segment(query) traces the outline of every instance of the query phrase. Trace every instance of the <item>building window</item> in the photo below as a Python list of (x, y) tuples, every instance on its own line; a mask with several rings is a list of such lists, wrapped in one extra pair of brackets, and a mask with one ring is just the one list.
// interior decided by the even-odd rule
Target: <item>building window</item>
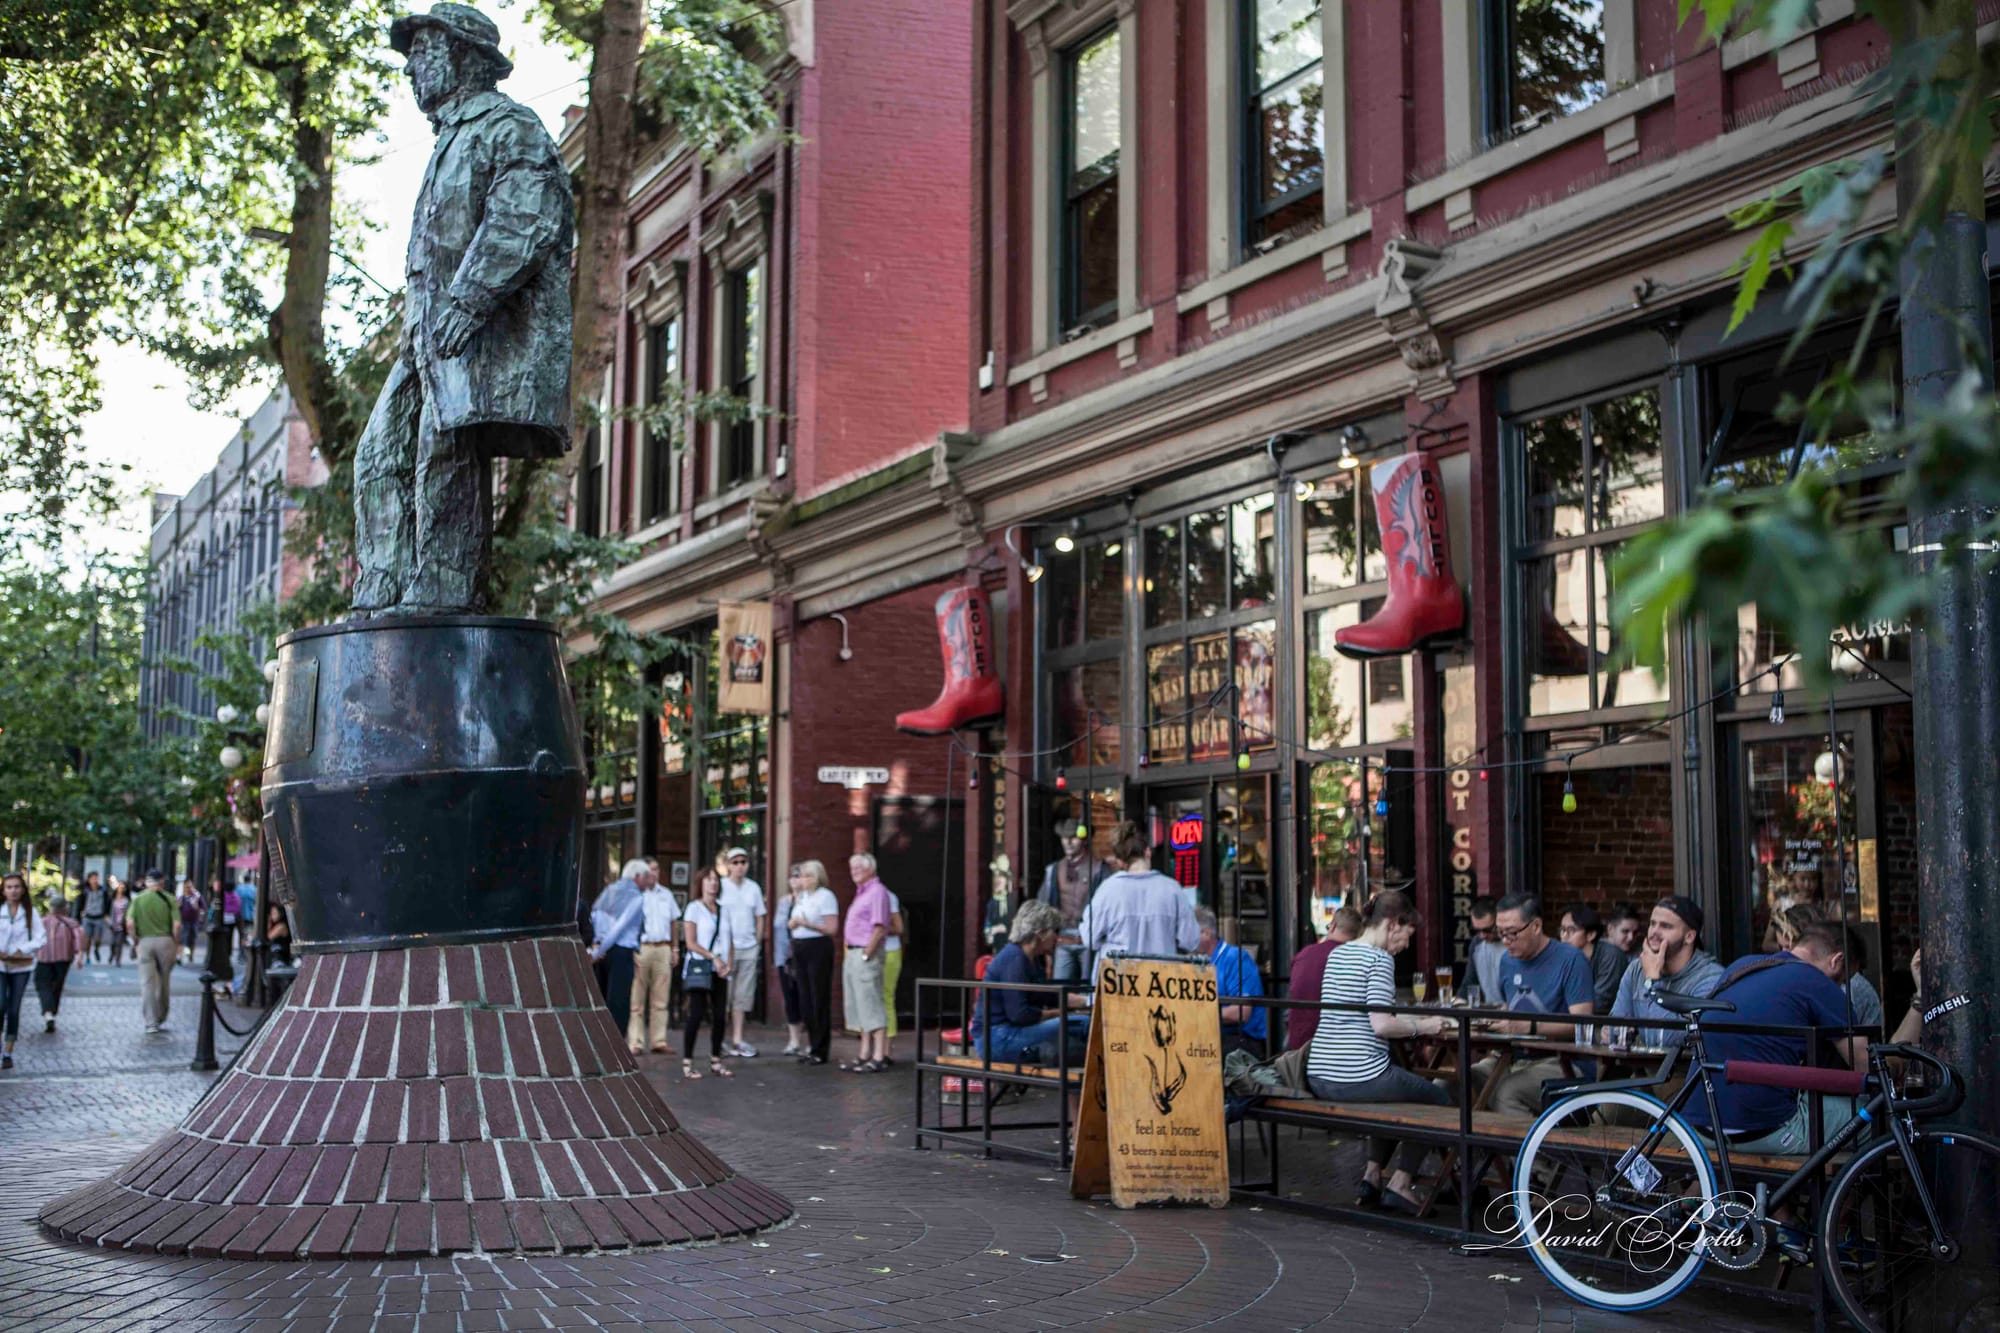
[(1251, 250), (1262, 250), (1320, 226), (1324, 216), (1325, 126), (1322, 16), (1319, 0), (1245, 0), (1246, 116), (1248, 177), (1246, 234)]
[[(1664, 702), (1667, 688), (1650, 670), (1614, 667), (1613, 609), (1620, 597), (1611, 570), (1619, 545), (1666, 512), (1660, 396), (1650, 387), (1587, 403), (1518, 424), (1525, 500), (1519, 561), (1522, 651), (1525, 664), (1525, 712), (1531, 716), (1580, 713)], [(1599, 739), (1593, 728), (1569, 734), (1582, 745)]]
[[(736, 399), (740, 408), (754, 408), (759, 402), (763, 268), (761, 261), (730, 271), (725, 284), (725, 313), (727, 329), (724, 391)], [(721, 448), (718, 464), (718, 487), (725, 490), (751, 478), (759, 471), (757, 453), (758, 421), (752, 412), (745, 409), (723, 423), (720, 434)]]
[[(653, 415), (647, 427), (646, 473), (642, 488), (642, 523), (653, 523), (677, 510), (680, 424), (677, 409), (681, 372), (681, 322), (677, 315), (651, 327), (648, 332), (648, 378), (646, 402)], [(663, 411), (674, 411), (674, 419), (666, 422), (659, 414)]]
[(579, 532), (591, 536), (603, 535), (604, 527), (602, 496), (605, 466), (602, 429), (590, 428), (586, 432), (577, 474), (576, 527)]
[(1265, 750), (1277, 745), (1274, 695), (1277, 623), (1272, 617), (1276, 562), (1275, 497), (1266, 492), (1143, 528), (1143, 607), (1146, 632), (1146, 752), (1151, 763), (1205, 762), (1225, 758), (1235, 750)]
[(1604, 0), (1488, 0), (1483, 4), (1481, 42), (1485, 65), (1483, 121), (1486, 139), (1492, 143), (1521, 134), (1601, 101), (1607, 89), (1604, 32)]
[(1063, 185), (1060, 325), (1065, 332), (1086, 324), (1095, 324), (1117, 313), (1119, 294), (1119, 169), (1123, 132), (1121, 121), (1121, 54), (1116, 27), (1106, 29), (1073, 47), (1063, 58), (1063, 122), (1060, 176)]

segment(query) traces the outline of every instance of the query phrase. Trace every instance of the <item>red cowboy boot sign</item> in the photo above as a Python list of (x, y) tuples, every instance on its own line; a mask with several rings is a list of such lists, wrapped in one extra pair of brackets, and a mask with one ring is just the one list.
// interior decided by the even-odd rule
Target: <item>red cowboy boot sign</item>
[(946, 590), (935, 604), (945, 675), (943, 690), (928, 708), (899, 714), (895, 723), (900, 730), (921, 735), (944, 734), (996, 718), (1004, 712), (1004, 690), (995, 668), (991, 638), (991, 609), (985, 590), (975, 585)]
[(1464, 624), (1464, 600), (1450, 567), (1448, 528), (1441, 482), (1432, 459), (1418, 453), (1375, 464), (1370, 472), (1384, 552), (1388, 562), (1389, 595), (1377, 612), (1364, 623), (1335, 631), (1335, 649), (1356, 659), (1398, 655), (1459, 634)]

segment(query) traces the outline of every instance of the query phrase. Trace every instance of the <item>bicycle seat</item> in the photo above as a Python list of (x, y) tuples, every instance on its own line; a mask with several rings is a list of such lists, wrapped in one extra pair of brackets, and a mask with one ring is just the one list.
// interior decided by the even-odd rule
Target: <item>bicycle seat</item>
[(1708, 1012), (1735, 1012), (1736, 1006), (1731, 1001), (1670, 994), (1653, 996), (1655, 1002), (1663, 1009), (1682, 1016), (1693, 1016)]

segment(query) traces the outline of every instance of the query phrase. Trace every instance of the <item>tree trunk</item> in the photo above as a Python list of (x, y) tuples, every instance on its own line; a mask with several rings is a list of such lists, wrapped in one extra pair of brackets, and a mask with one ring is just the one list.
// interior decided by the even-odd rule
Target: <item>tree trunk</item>
[(573, 306), (575, 331), (571, 364), (572, 448), (561, 463), (565, 476), (573, 475), (583, 430), (594, 428), (603, 377), (612, 364), (621, 312), (624, 208), (636, 135), (635, 101), (646, 14), (644, 0), (604, 0), (593, 45), (589, 97), (584, 122), (584, 157), (578, 199), (578, 217)]
[(282, 300), (270, 320), (271, 340), (291, 397), (330, 466), (351, 444), (349, 413), (326, 354), (324, 316), (331, 261), (334, 139), (330, 128), (314, 116), (310, 75), (294, 67), (283, 76), (287, 87), (295, 157), (295, 180)]

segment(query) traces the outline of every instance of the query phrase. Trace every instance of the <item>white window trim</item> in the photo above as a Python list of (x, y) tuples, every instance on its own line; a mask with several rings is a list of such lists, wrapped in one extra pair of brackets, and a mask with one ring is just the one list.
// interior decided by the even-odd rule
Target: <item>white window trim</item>
[(1066, 47), (1098, 30), (1115, 15), (1120, 55), (1119, 247), (1117, 324), (1125, 324), (1139, 309), (1139, 213), (1138, 0), (1013, 0), (1008, 9), (1010, 22), (1024, 36), (1031, 78), (1030, 171), (1030, 265), (1033, 275), (1028, 351), (1036, 357), (1057, 343), (1060, 193), (1055, 179), (1061, 121), (1056, 63)]
[[(1465, 192), (1481, 182), (1594, 133), (1604, 133), (1611, 161), (1630, 154), (1625, 148), (1634, 136), (1620, 122), (1673, 95), (1673, 78), (1671, 66), (1639, 81), (1635, 13), (1637, 0), (1603, 0), (1606, 98), (1588, 108), (1481, 150), (1480, 146), (1483, 66), (1480, 48), (1480, 10), (1488, 0), (1440, 0), (1443, 38), (1443, 91), (1447, 171), (1406, 191), (1406, 208), (1411, 211)], [(1468, 195), (1447, 205), (1454, 227), (1473, 221), (1473, 201)]]
[[(728, 393), (729, 319), (728, 286), (731, 275), (754, 264), (763, 266), (755, 318), (760, 362), (755, 368), (750, 401), (764, 407), (768, 384), (770, 294), (771, 290), (770, 225), (773, 199), (767, 190), (737, 197), (701, 240), (709, 268), (710, 327), (709, 348), (714, 392)], [(717, 498), (721, 485), (720, 456), (727, 422), (713, 421), (705, 425), (704, 494)], [(752, 470), (743, 483), (732, 483), (732, 492), (765, 475), (766, 416), (754, 418)], [(682, 493), (682, 508), (686, 507), (688, 497)]]
[[(653, 330), (670, 320), (681, 320), (680, 344), (683, 381), (687, 369), (688, 325), (685, 315), (687, 261), (675, 259), (662, 264), (648, 263), (628, 299), (628, 308), (636, 314), (639, 328), (638, 373), (635, 400), (643, 407), (651, 407)], [(639, 430), (631, 520), (640, 533), (676, 526), (685, 505), (683, 469), (678, 461), (672, 468), (667, 511), (651, 519), (644, 513), (646, 484), (659, 443), (648, 429)], [(690, 423), (683, 420), (682, 439), (691, 440)]]
[[(610, 507), (610, 482), (613, 470), (611, 451), (613, 443), (612, 418), (612, 370), (609, 366), (604, 371), (598, 402), (598, 419), (594, 427), (597, 439), (599, 478), (597, 488), (598, 531), (584, 534), (593, 537), (609, 536), (623, 529)], [(582, 518), (583, 479), (586, 469), (580, 466), (573, 477), (577, 517)]]
[[(1772, 53), (1774, 49), (1768, 30), (1761, 27), (1752, 32), (1722, 42), (1722, 62), (1725, 70), (1734, 69)], [(1817, 18), (1809, 15), (1787, 47), (1811, 40), (1818, 31), (1853, 17), (1855, 10), (1854, 0), (1817, 0)]]
[[(1196, 290), (1214, 290), (1194, 302), (1183, 296), (1182, 312), (1235, 288), (1214, 286), (1230, 270), (1247, 269), (1281, 254), (1293, 254), (1289, 261), (1261, 271), (1260, 276), (1325, 251), (1332, 243), (1323, 235), (1301, 238), (1261, 255), (1242, 258), (1245, 213), (1243, 157), (1248, 137), (1242, 119), (1246, 91), (1242, 87), (1243, 0), (1206, 0), (1207, 269), (1208, 281)], [(1323, 216), (1326, 229), (1353, 223), (1347, 196), (1345, 53), (1345, 0), (1321, 0), (1324, 96), (1323, 155), (1324, 159)], [(1345, 274), (1344, 253), (1337, 265), (1329, 263), (1329, 281)], [(1367, 232), (1344, 234), (1342, 242)]]

